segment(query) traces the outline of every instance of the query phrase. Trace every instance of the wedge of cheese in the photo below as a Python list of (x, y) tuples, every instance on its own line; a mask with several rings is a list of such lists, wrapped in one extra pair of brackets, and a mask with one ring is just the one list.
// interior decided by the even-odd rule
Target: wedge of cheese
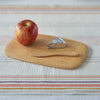
[(47, 48), (50, 49), (54, 49), (65, 48), (66, 47), (66, 43), (62, 38), (58, 37), (48, 43)]

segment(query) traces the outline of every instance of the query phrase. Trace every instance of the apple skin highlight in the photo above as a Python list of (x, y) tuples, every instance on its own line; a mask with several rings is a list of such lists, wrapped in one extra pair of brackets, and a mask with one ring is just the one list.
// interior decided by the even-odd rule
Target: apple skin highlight
[(35, 22), (34, 22), (30, 20), (23, 20), (19, 22), (15, 27), (14, 31), (15, 37), (19, 43), (23, 45), (27, 45), (31, 44), (36, 40), (38, 33), (38, 28)]

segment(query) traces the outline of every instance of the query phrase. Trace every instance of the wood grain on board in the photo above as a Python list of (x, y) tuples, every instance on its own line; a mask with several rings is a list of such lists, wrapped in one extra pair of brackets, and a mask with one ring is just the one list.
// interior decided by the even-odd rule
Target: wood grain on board
[(67, 39), (63, 39), (66, 41), (66, 45), (67, 47), (63, 49), (48, 49), (47, 47), (47, 43), (54, 39), (55, 38), (56, 38), (55, 36), (51, 36), (39, 34), (37, 39), (33, 44), (26, 46), (24, 46), (18, 43), (16, 39), (14, 38), (8, 43), (6, 47), (4, 53), (5, 51), (5, 55), (7, 55), (9, 57), (23, 61), (27, 62), (32, 63), (38, 64), (46, 66), (60, 68), (69, 69), (73, 69), (79, 67), (82, 63), (86, 57), (87, 56), (88, 48), (85, 44), (75, 41)]

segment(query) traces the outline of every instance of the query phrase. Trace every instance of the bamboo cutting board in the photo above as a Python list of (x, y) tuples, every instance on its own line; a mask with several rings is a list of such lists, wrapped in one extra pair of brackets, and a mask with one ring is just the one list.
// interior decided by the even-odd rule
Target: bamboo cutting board
[(66, 45), (67, 47), (63, 49), (48, 49), (47, 47), (47, 43), (54, 39), (55, 38), (57, 38), (53, 36), (43, 35), (41, 35), (39, 34), (36, 41), (32, 44), (27, 46), (24, 46), (18, 43), (16, 39), (14, 38), (8, 43), (5, 49), (4, 53), (9, 57), (23, 61), (31, 63), (39, 64), (41, 65), (53, 67), (60, 68), (69, 69), (73, 69), (79, 67), (82, 63), (86, 57), (88, 51), (88, 47), (84, 44), (79, 42), (67, 39), (63, 39), (66, 41)]

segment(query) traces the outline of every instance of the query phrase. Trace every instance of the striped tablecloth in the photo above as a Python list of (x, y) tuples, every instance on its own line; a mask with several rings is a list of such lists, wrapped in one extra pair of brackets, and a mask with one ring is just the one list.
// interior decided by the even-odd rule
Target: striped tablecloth
[[(21, 6), (0, 6), (0, 94), (47, 94), (51, 95), (56, 94), (100, 94), (100, 31), (100, 7), (68, 7), (62, 6), (64, 7), (52, 6)], [(4, 55), (3, 51), (6, 45), (14, 36), (14, 26), (20, 21), (24, 19), (29, 19), (35, 21), (38, 25), (39, 29), (39, 33), (43, 34), (52, 35), (58, 36), (75, 40), (82, 42), (88, 45), (89, 49), (89, 52), (87, 57), (84, 62), (79, 68), (72, 70), (59, 69), (55, 68), (47, 67), (40, 65), (32, 64), (16, 60), (8, 57)]]

